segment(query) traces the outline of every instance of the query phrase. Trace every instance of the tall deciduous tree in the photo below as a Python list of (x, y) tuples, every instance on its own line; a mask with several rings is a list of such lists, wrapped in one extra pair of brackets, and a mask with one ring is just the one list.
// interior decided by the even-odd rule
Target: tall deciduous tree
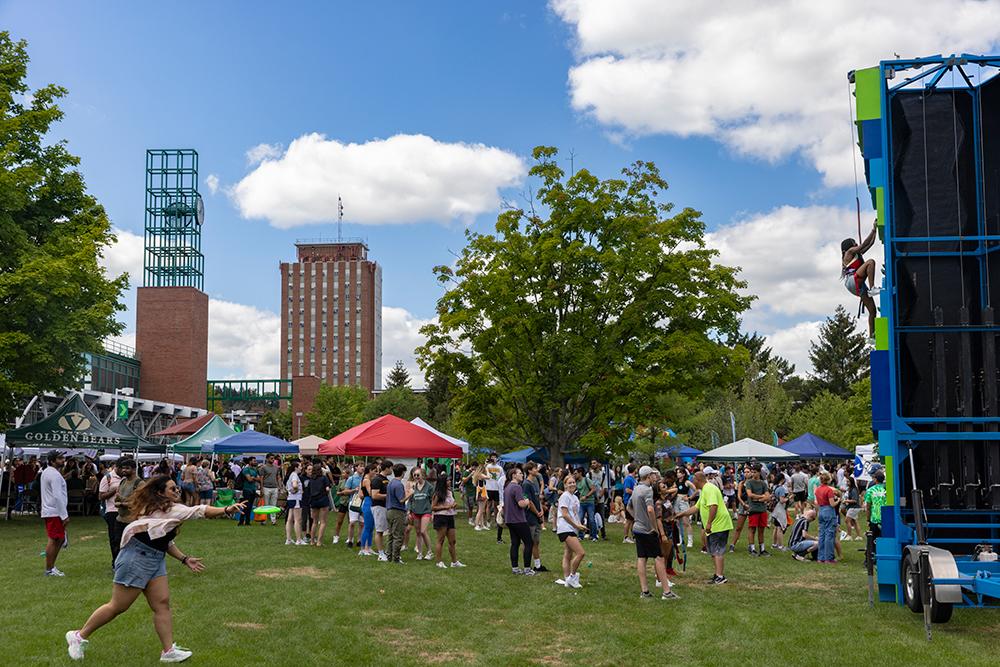
[(821, 325), (819, 338), (810, 343), (809, 357), (813, 365), (813, 372), (810, 379), (816, 392), (826, 391), (845, 399), (852, 394), (852, 385), (862, 379), (868, 370), (868, 350), (865, 337), (857, 328), (854, 321), (842, 306), (839, 304), (834, 314)]
[(386, 384), (386, 389), (392, 389), (402, 387), (410, 388), (410, 376), (402, 361), (397, 360), (389, 375)]
[(652, 163), (638, 162), (623, 171), (621, 178), (602, 180), (582, 169), (565, 181), (553, 147), (536, 147), (531, 174), (542, 182), (529, 210), (507, 210), (498, 217), (495, 234), (467, 233), (468, 242), (455, 268), (436, 267), (439, 280), (451, 287), (438, 303), (439, 322), (423, 328), (430, 341), (418, 351), (428, 365), (439, 352), (471, 348), (478, 380), (466, 383), (460, 411), (504, 427), (511, 441), (548, 447), (556, 464), (574, 444), (593, 449), (622, 435), (618, 431), (654, 421), (649, 397), (672, 389), (693, 396), (732, 380), (735, 351), (719, 341), (738, 333), (739, 316), (751, 302), (736, 291), (743, 286), (735, 269), (715, 264), (716, 253), (703, 245), (704, 225), (698, 212), (689, 208), (676, 213), (657, 197), (668, 186)]
[(20, 402), (30, 395), (77, 386), (84, 373), (84, 352), (100, 350), (104, 338), (121, 332), (122, 326), (115, 321), (115, 311), (124, 307), (120, 298), (128, 283), (125, 276), (109, 281), (97, 260), (114, 239), (106, 212), (87, 192), (82, 177), (76, 168), (80, 160), (69, 153), (64, 142), (45, 143), (50, 127), (64, 115), (55, 102), (67, 92), (52, 84), (31, 92), (25, 82), (29, 60), (25, 42), (12, 40), (6, 31), (0, 35), (0, 240), (0, 423), (15, 417)]
[(322, 385), (318, 391), (311, 411), (305, 415), (309, 432), (324, 438), (331, 438), (364, 421), (366, 407), (369, 402), (369, 394), (365, 388), (356, 386), (340, 386)]
[(409, 421), (417, 417), (427, 418), (427, 403), (425, 398), (421, 395), (416, 394), (410, 389), (406, 387), (396, 387), (380, 394), (367, 403), (364, 408), (365, 419), (374, 419), (387, 414), (391, 414), (402, 419)]

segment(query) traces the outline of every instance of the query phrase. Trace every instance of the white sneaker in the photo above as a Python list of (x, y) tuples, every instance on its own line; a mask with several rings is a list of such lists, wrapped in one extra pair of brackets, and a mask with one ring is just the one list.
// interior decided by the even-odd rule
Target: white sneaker
[(687, 543), (687, 548), (692, 548), (693, 546), (693, 538), (692, 536), (688, 536)]
[(407, 550), (407, 546), (404, 544), (400, 549), (401, 553), (402, 552)]
[(308, 545), (308, 543), (307, 541), (303, 539), (300, 539), (296, 541), (295, 544), (300, 546), (303, 545)]
[(383, 562), (388, 562), (388, 558), (385, 553), (380, 553), (378, 556), (378, 561)]
[(169, 651), (163, 652), (161, 653), (160, 662), (183, 662), (192, 656), (192, 651), (179, 647), (175, 642)]
[(286, 546), (296, 544), (296, 543), (289, 539), (286, 539), (285, 544)]
[(662, 588), (662, 583), (661, 581), (657, 579), (655, 582), (655, 587), (660, 588)]
[(579, 572), (570, 576), (567, 581), (567, 586), (572, 587), (570, 588), (578, 589), (582, 588), (582, 585), (579, 581)]
[(841, 531), (840, 534), (840, 540), (843, 541), (847, 540), (848, 536), (848, 535), (845, 531)]
[(46, 570), (45, 575), (48, 576), (53, 576), (62, 577), (67, 576), (63, 572), (54, 567), (50, 570)]
[(474, 530), (478, 532), (484, 530), (481, 526), (476, 526), (475, 525)]
[(561, 578), (554, 581), (555, 584), (558, 585), (566, 586), (568, 587), (567, 581), (565, 579)]
[(474, 526), (474, 520), (470, 519), (469, 518), (468, 523), (470, 526)]
[(70, 631), (66, 633), (65, 638), (67, 642), (69, 656), (74, 660), (80, 660), (84, 658), (84, 653), (90, 641), (81, 638), (77, 631)]
[(456, 568), (462, 568), (466, 567), (466, 565), (459, 561), (455, 561), (451, 563), (451, 567)]
[(438, 561), (440, 562), (437, 562), (436, 567), (444, 569), (447, 569), (447, 565), (442, 561)]
[(339, 535), (335, 535), (332, 540), (332, 544), (338, 544), (340, 540), (340, 536)]

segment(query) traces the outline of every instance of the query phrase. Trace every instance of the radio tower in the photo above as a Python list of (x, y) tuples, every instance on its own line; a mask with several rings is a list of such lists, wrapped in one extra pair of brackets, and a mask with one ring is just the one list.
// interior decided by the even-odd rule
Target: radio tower
[(342, 242), (342, 227), (343, 211), (344, 211), (341, 197), (338, 194), (338, 242)]

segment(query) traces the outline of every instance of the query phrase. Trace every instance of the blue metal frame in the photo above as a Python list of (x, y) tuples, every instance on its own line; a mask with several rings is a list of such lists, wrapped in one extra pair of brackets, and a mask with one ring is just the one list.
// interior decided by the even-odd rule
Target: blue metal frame
[[(981, 167), (980, 100), (983, 70), (973, 86), (964, 73), (954, 88), (972, 96), (975, 129), (974, 150), (976, 167), (977, 233), (973, 236), (895, 238), (895, 198), (893, 172), (891, 101), (901, 91), (942, 86), (946, 74), (961, 66), (1000, 67), (1000, 56), (963, 55), (880, 61), (881, 158), (869, 161), (867, 170), (869, 187), (882, 186), (884, 191), (883, 232), (885, 279), (880, 299), (880, 310), (888, 325), (888, 401), (890, 421), (877, 424), (879, 452), (887, 464), (887, 504), (883, 509), (883, 533), (875, 545), (880, 600), (902, 603), (901, 566), (906, 547), (916, 543), (912, 514), (903, 485), (911, 447), (919, 450), (920, 442), (937, 441), (1000, 440), (1000, 432), (959, 432), (962, 425), (1000, 424), (1000, 417), (966, 417), (942, 418), (931, 416), (902, 417), (898, 382), (900, 363), (900, 335), (907, 333), (935, 333), (1000, 331), (1000, 323), (993, 327), (927, 326), (897, 326), (896, 259), (903, 257), (935, 257), (962, 256), (980, 264), (981, 295), (988, 294), (983, 267), (990, 252), (1000, 249), (1000, 235), (987, 235)], [(929, 520), (929, 543), (1000, 543), (1000, 513), (983, 511), (927, 511), (929, 517), (973, 515), (989, 523)], [(1000, 606), (1000, 564), (973, 562), (967, 558), (958, 558), (957, 563), (962, 577), (954, 580), (935, 580), (935, 584), (955, 584), (963, 586), (965, 606)], [(975, 251), (948, 251), (906, 250), (911, 244), (943, 241), (976, 243)], [(980, 527), (990, 531), (984, 539), (948, 538), (943, 530)], [(923, 68), (916, 74), (894, 85), (895, 74), (916, 68)], [(944, 431), (920, 430), (934, 427), (942, 427)]]

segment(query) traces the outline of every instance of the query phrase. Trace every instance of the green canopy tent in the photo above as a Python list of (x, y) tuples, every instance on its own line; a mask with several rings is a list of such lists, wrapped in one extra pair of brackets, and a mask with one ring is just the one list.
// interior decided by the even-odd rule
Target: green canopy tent
[(144, 438), (133, 431), (124, 421), (114, 420), (107, 425), (109, 429), (124, 437), (135, 437), (137, 440), (137, 448), (131, 448), (122, 447), (123, 451), (137, 451), (140, 453), (166, 453), (166, 445), (155, 444)]
[(135, 450), (140, 438), (130, 431), (126, 434), (117, 432), (102, 424), (100, 420), (87, 406), (79, 394), (74, 393), (53, 413), (36, 423), (6, 431), (6, 444), (11, 447), (37, 447), (45, 449), (66, 448)]
[(200, 454), (204, 445), (234, 434), (236, 431), (226, 424), (224, 420), (216, 414), (212, 419), (193, 434), (169, 446), (170, 451), (182, 454)]

